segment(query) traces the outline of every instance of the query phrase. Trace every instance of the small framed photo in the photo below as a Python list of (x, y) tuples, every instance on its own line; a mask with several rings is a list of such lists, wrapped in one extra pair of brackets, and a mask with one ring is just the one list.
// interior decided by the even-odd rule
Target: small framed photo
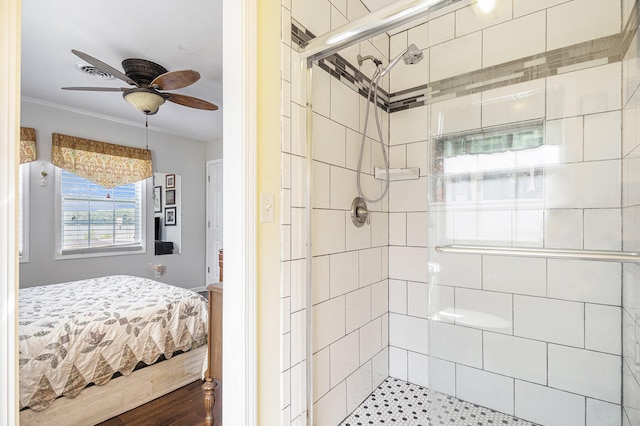
[(167, 207), (169, 208), (165, 208), (165, 216), (164, 225), (167, 226), (176, 226), (176, 207)]
[(167, 174), (166, 176), (166, 180), (165, 184), (166, 188), (175, 188), (175, 174)]
[(160, 186), (155, 186), (154, 189), (154, 193), (153, 197), (154, 203), (154, 213), (161, 213), (162, 211), (162, 187)]
[(166, 198), (166, 205), (174, 205), (176, 204), (175, 195), (175, 190), (173, 189), (171, 190), (166, 190), (166, 194), (165, 192)]

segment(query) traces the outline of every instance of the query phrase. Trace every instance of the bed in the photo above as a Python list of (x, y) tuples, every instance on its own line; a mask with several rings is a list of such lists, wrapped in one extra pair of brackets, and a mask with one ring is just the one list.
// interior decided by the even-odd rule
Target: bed
[[(195, 292), (144, 278), (122, 275), (115, 275), (59, 284), (20, 289), (19, 298), (19, 396), (21, 424), (51, 422), (53, 416), (60, 412), (68, 425), (71, 410), (84, 411), (84, 420), (78, 419), (76, 424), (94, 424), (119, 414), (145, 402), (199, 378), (205, 356), (207, 336), (207, 303), (205, 298)], [(141, 364), (151, 366), (135, 370)]]

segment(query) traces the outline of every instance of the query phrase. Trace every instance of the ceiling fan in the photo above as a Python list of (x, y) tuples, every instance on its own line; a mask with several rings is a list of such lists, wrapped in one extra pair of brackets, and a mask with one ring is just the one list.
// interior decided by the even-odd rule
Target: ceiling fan
[(184, 95), (162, 92), (166, 90), (173, 90), (187, 87), (200, 79), (200, 74), (193, 70), (185, 70), (168, 72), (164, 67), (148, 60), (135, 58), (122, 60), (124, 73), (85, 53), (72, 49), (73, 53), (99, 70), (121, 80), (134, 87), (130, 88), (123, 87), (119, 88), (99, 87), (65, 87), (61, 89), (68, 90), (122, 92), (125, 100), (146, 115), (151, 115), (156, 113), (161, 105), (167, 100), (188, 107), (213, 111), (219, 109), (216, 105), (204, 100)]

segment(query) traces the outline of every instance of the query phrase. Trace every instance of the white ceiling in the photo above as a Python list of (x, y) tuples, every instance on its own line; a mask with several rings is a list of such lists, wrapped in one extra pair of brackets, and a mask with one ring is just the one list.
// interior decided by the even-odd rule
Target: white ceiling
[(77, 63), (85, 63), (71, 52), (71, 48), (82, 51), (122, 71), (121, 60), (128, 58), (142, 58), (158, 63), (170, 71), (192, 69), (201, 73), (201, 79), (192, 85), (172, 92), (204, 99), (219, 106), (218, 111), (207, 111), (185, 107), (167, 101), (155, 115), (149, 116), (149, 128), (204, 141), (222, 139), (222, 32), (221, 28), (222, 0), (162, 1), (140, 0), (81, 1), (73, 0), (27, 0), (22, 2), (22, 98), (68, 108), (75, 109), (129, 123), (144, 126), (144, 114), (136, 110), (123, 99), (121, 92), (89, 92), (60, 90), (66, 86), (132, 87), (119, 79), (105, 80), (83, 74), (75, 68)]

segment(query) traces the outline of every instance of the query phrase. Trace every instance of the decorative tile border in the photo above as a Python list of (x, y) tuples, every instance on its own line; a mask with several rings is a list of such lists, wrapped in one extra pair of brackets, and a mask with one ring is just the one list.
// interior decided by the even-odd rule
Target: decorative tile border
[[(402, 91), (391, 93), (378, 89), (378, 105), (384, 110), (391, 113), (422, 106), (435, 102), (483, 92), (489, 90), (552, 76), (593, 66), (619, 62), (635, 35), (640, 21), (638, 7), (634, 7), (625, 30), (621, 33), (534, 55), (433, 82)], [(366, 98), (371, 80), (341, 56), (336, 53), (317, 62), (319, 67), (357, 92)], [(301, 49), (315, 36), (296, 22), (292, 20), (292, 43)], [(460, 0), (453, 0), (447, 4)]]

